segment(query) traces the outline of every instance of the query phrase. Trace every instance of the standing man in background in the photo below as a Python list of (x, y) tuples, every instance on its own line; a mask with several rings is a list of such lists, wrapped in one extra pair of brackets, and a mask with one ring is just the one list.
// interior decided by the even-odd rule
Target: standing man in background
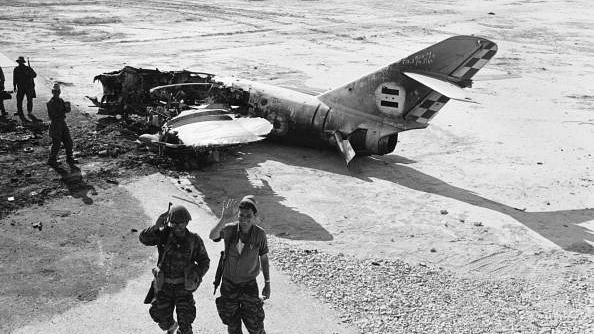
[(33, 120), (37, 119), (32, 115), (33, 105), (33, 98), (36, 98), (35, 89), (34, 78), (36, 78), (36, 72), (29, 66), (25, 65), (25, 60), (23, 56), (19, 56), (16, 61), (19, 65), (13, 69), (13, 83), (14, 89), (17, 93), (17, 113), (22, 122), (30, 122), (24, 115), (23, 112), (22, 103), (25, 95), (27, 98), (27, 110), (29, 117)]
[(0, 68), (0, 114), (1, 112), (0, 117), (5, 118), (7, 115), (7, 113), (5, 109), (2, 94), (4, 92), (5, 88), (5, 77), (1, 66)]
[(226, 224), (224, 222), (233, 216), (232, 209), (233, 201), (224, 202), (220, 220), (210, 233), (210, 238), (216, 242), (224, 238), (225, 250), (224, 259), (221, 263), (222, 267), (222, 282), (220, 290), (221, 296), (215, 300), (219, 315), (223, 323), (227, 325), (228, 334), (242, 334), (242, 321), (250, 334), (265, 334), (263, 301), (259, 297), (258, 285), (256, 279), (262, 267), (265, 284), (262, 293), (263, 299), (268, 299), (270, 295), (270, 282), (267, 239), (265, 231), (259, 226), (255, 224), (257, 212), (256, 200), (252, 194), (244, 197), (239, 203), (238, 222)]

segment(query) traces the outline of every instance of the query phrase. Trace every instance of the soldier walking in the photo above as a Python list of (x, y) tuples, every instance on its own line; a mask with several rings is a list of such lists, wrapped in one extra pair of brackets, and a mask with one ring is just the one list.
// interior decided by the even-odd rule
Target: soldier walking
[(73, 142), (67, 125), (65, 120), (66, 114), (71, 111), (70, 103), (65, 101), (60, 97), (61, 91), (59, 84), (55, 83), (52, 89), (52, 93), (53, 97), (47, 102), (47, 111), (51, 122), (49, 128), (49, 134), (52, 140), (52, 144), (49, 158), (47, 164), (54, 167), (57, 163), (57, 155), (61, 145), (63, 142), (67, 158), (66, 160), (68, 164), (75, 164), (79, 162), (73, 158)]
[(35, 71), (29, 66), (25, 65), (25, 60), (23, 56), (19, 56), (16, 61), (19, 65), (13, 69), (13, 81), (14, 91), (16, 91), (17, 105), (17, 113), (23, 123), (30, 121), (24, 116), (23, 112), (22, 103), (25, 96), (27, 97), (27, 110), (29, 117), (33, 120), (37, 119), (32, 115), (33, 105), (33, 98), (36, 98), (34, 79), (36, 75)]
[[(172, 207), (167, 212), (160, 215), (155, 225), (147, 228), (141, 232), (139, 239), (145, 246), (158, 246), (158, 265), (153, 271), (155, 278), (144, 303), (151, 303), (149, 314), (159, 327), (167, 333), (190, 334), (192, 333), (192, 324), (196, 316), (196, 308), (193, 293), (198, 287), (209, 268), (210, 261), (202, 239), (196, 234), (191, 232), (186, 228), (191, 218), (190, 214), (184, 206), (177, 205)], [(177, 314), (177, 322), (173, 317), (174, 307)]]
[(255, 223), (257, 212), (256, 201), (252, 195), (247, 195), (239, 202), (238, 222), (225, 224), (226, 220), (232, 216), (232, 209), (233, 201), (228, 201), (224, 203), (220, 220), (210, 233), (210, 238), (216, 242), (224, 238), (225, 248), (224, 260), (220, 261), (222, 268), (222, 281), (220, 290), (221, 296), (216, 299), (216, 304), (219, 315), (223, 323), (227, 325), (228, 334), (242, 334), (242, 321), (250, 334), (265, 334), (263, 300), (259, 298), (258, 285), (256, 279), (260, 272), (261, 265), (265, 283), (262, 293), (263, 299), (270, 298), (270, 282), (267, 239), (265, 231)]

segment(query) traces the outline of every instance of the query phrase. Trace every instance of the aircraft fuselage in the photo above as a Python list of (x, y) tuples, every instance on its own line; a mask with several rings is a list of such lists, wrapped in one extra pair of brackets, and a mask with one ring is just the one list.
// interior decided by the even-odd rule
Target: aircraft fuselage
[[(273, 124), (273, 129), (268, 136), (298, 143), (315, 145), (322, 143), (335, 146), (334, 132), (350, 134), (361, 128), (361, 133), (352, 136), (351, 141), (355, 150), (360, 153), (383, 154), (391, 152), (394, 148), (397, 134), (401, 130), (395, 124), (390, 124), (389, 120), (372, 119), (368, 116), (358, 115), (331, 108), (314, 96), (286, 88), (240, 79), (233, 79), (233, 86), (249, 93), (249, 115), (265, 118)], [(393, 136), (389, 138), (385, 138), (383, 144), (380, 137)]]

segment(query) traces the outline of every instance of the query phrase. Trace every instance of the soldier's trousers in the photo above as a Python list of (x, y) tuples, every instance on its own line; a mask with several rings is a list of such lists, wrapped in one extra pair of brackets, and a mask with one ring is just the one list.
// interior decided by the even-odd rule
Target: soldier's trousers
[(179, 325), (178, 333), (183, 334), (188, 334), (192, 333), (192, 324), (196, 316), (196, 309), (192, 291), (185, 290), (184, 283), (178, 284), (174, 284), (164, 283), (162, 289), (157, 294), (156, 298), (151, 305), (149, 312), (150, 316), (159, 326), (164, 331), (169, 329), (174, 324), (173, 313), (175, 307), (177, 315), (177, 321)]
[(242, 334), (242, 321), (250, 334), (265, 334), (264, 327), (264, 320), (265, 316), (263, 308), (263, 302), (259, 297), (259, 292), (257, 283), (255, 279), (251, 281), (237, 284), (223, 278), (220, 290), (221, 296), (216, 300), (217, 308), (222, 321), (227, 325), (229, 334)]
[(26, 95), (27, 99), (27, 113), (31, 113), (33, 109), (33, 97), (32, 90), (18, 89), (16, 96), (17, 104), (17, 113), (20, 115), (18, 116), (23, 115), (23, 106), (22, 108), (23, 100), (24, 96)]
[(68, 128), (65, 123), (57, 122), (52, 122), (49, 129), (50, 135), (52, 139), (52, 144), (50, 152), (50, 160), (56, 160), (61, 144), (63, 143), (67, 157), (72, 157), (73, 153), (73, 142)]

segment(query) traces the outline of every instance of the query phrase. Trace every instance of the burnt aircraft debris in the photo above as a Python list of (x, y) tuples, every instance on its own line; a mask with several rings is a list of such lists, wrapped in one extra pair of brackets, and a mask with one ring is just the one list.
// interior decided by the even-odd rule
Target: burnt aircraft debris
[(127, 66), (120, 70), (106, 73), (95, 76), (93, 81), (101, 82), (103, 89), (103, 95), (100, 100), (96, 97), (88, 97), (98, 109), (98, 115), (122, 115), (126, 116), (132, 114), (147, 115), (147, 107), (156, 107), (158, 102), (155, 98), (159, 97), (163, 101), (169, 103), (168, 107), (177, 108), (181, 103), (192, 104), (205, 97), (207, 86), (198, 86), (176, 87), (168, 91), (164, 91), (158, 96), (153, 97), (150, 93), (151, 88), (159, 86), (192, 83), (199, 83), (210, 84), (213, 75), (208, 73), (185, 71), (161, 71), (157, 69), (146, 69)]
[(224, 147), (257, 141), (267, 137), (300, 144), (335, 147), (341, 152), (348, 164), (356, 155), (382, 155), (390, 153), (396, 148), (399, 132), (425, 128), (449, 100), (473, 102), (463, 89), (472, 85), (472, 77), (497, 53), (497, 45), (488, 39), (472, 36), (455, 36), (433, 45), (349, 83), (318, 95), (236, 78), (227, 78), (205, 73), (184, 71), (164, 72), (126, 67), (122, 70), (97, 76), (104, 86), (104, 95), (101, 101), (93, 100), (103, 114), (136, 114), (144, 116), (148, 122), (160, 129), (158, 133), (141, 135), (138, 140), (164, 152), (191, 150), (198, 152), (211, 152)]

